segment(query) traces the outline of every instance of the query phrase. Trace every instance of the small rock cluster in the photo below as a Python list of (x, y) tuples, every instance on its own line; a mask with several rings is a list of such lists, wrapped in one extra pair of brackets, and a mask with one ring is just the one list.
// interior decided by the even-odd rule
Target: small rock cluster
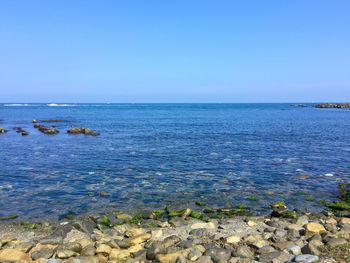
[(81, 128), (73, 127), (75, 128), (70, 128), (67, 132), (67, 133), (72, 134), (82, 134), (87, 135), (98, 136), (99, 134), (99, 133), (89, 128)]
[(316, 104), (315, 107), (318, 108), (350, 108), (350, 103), (334, 103), (336, 104), (330, 103), (324, 103), (322, 104)]
[(41, 132), (45, 134), (52, 135), (59, 133), (59, 132), (57, 128), (53, 126), (52, 127), (48, 127), (40, 124), (38, 120), (34, 120), (32, 121), (34, 125), (33, 125), (35, 129), (37, 129)]
[(14, 127), (13, 130), (23, 136), (25, 136), (29, 135), (29, 132), (28, 132), (22, 128), (20, 127)]
[(350, 218), (340, 218), (317, 215), (300, 215), (294, 219), (257, 216), (248, 217), (243, 216), (221, 219), (211, 219), (207, 222), (192, 218), (175, 217), (165, 221), (149, 218), (135, 225), (129, 224), (106, 226), (101, 223), (102, 218), (92, 217), (64, 221), (57, 225), (44, 224), (36, 229), (26, 229), (19, 225), (0, 228), (0, 262), (71, 263), (142, 262), (177, 263), (193, 262), (204, 263), (268, 263), (299, 262), (342, 263), (321, 252), (326, 248), (330, 249), (349, 245), (350, 233)]
[[(53, 123), (64, 122), (64, 120), (56, 120), (52, 119), (39, 121), (40, 120), (35, 119), (33, 121), (32, 119), (33, 127), (39, 131), (44, 134), (51, 135), (58, 134), (59, 130), (54, 126), (47, 126), (40, 124), (43, 123)], [(68, 135), (69, 134), (81, 134), (94, 136), (98, 136), (99, 134), (98, 132), (93, 130), (89, 128), (82, 128), (74, 127), (67, 130)], [(29, 135), (29, 132), (20, 127), (16, 127), (12, 129), (23, 136)], [(8, 131), (4, 128), (0, 128), (0, 135), (1, 133), (5, 133)]]

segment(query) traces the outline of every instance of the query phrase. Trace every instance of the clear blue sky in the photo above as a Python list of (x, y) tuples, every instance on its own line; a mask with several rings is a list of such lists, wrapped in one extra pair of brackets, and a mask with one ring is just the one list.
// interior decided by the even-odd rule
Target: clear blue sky
[(5, 102), (269, 102), (350, 101), (350, 0), (297, 0), (289, 1), (279, 0), (233, 1), (216, 0), (132, 1), (91, 1), (85, 0), (33, 1), (0, 0), (0, 101)]

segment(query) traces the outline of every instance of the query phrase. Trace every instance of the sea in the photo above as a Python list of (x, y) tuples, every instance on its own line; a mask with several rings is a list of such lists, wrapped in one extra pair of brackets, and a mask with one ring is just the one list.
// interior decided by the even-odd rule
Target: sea
[[(271, 203), (282, 200), (292, 209), (319, 211), (323, 209), (320, 200), (336, 201), (339, 182), (350, 182), (350, 109), (317, 109), (311, 104), (223, 104), (73, 104), (54, 103), (36, 104), (17, 104), (1, 103), (0, 108), (0, 127), (7, 129), (7, 133), (0, 134), (0, 217), (15, 215), (21, 220), (59, 219), (68, 214), (81, 215), (104, 213), (119, 210), (134, 212), (163, 208), (167, 206), (196, 208), (199, 203), (207, 207), (220, 208), (244, 204), (256, 214), (267, 214)], [(43, 120), (61, 120), (53, 123), (42, 123), (47, 126), (55, 125), (60, 132), (55, 135), (46, 135), (33, 128), (32, 119)], [(99, 132), (100, 136), (74, 135), (66, 133), (70, 127), (87, 127)], [(20, 127), (29, 132), (29, 136), (22, 136), (14, 131), (13, 127)]]

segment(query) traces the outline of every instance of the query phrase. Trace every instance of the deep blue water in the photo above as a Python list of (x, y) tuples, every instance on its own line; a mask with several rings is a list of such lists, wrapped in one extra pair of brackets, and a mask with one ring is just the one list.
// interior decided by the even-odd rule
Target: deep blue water
[[(313, 210), (322, 209), (316, 202), (320, 199), (335, 200), (338, 182), (342, 180), (350, 180), (350, 110), (303, 108), (287, 104), (85, 104), (57, 107), (51, 107), (44, 104), (33, 104), (19, 106), (0, 104), (0, 126), (9, 129), (8, 134), (0, 134), (0, 216), (18, 214), (20, 219), (47, 218), (55, 219), (70, 211), (80, 214), (102, 212), (106, 210), (121, 209), (132, 210), (158, 208), (168, 205), (193, 206), (195, 201), (205, 201), (208, 205), (218, 207), (232, 204), (247, 203), (258, 212), (266, 213), (268, 204), (277, 200), (286, 200), (290, 207), (307, 208)], [(45, 135), (32, 128), (31, 119), (61, 119), (67, 122), (53, 124), (61, 131), (56, 135)], [(69, 135), (65, 132), (70, 126), (89, 127), (100, 132), (100, 136)], [(23, 137), (11, 130), (17, 125), (29, 131), (30, 135)], [(256, 195), (259, 201), (248, 201), (250, 195)], [(310, 194), (314, 197), (314, 201), (305, 201)], [(99, 191), (107, 195), (103, 198), (99, 197)]]

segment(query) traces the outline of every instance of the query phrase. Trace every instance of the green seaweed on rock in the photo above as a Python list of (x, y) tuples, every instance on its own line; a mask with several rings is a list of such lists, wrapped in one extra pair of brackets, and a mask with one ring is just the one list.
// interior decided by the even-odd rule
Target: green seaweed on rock
[(127, 219), (126, 218), (125, 223), (138, 225), (139, 224), (143, 221), (143, 220), (148, 218), (148, 216), (142, 213), (139, 213), (135, 214), (131, 219)]
[(192, 209), (188, 208), (180, 210), (175, 210), (169, 211), (169, 209), (167, 209), (168, 213), (168, 217), (170, 218), (177, 217), (181, 217), (185, 218), (191, 214), (192, 213)]
[(248, 200), (253, 201), (258, 201), (258, 200), (257, 196), (253, 195), (252, 195), (248, 197)]
[(350, 205), (344, 202), (326, 202), (328, 201), (321, 200), (319, 203), (332, 210), (347, 211), (349, 210), (350, 212)]
[(111, 223), (110, 219), (107, 215), (103, 215), (101, 218), (101, 224), (102, 224), (109, 227), (110, 225), (111, 227)]
[(165, 213), (165, 211), (163, 210), (156, 210), (152, 211), (152, 212), (150, 216), (150, 218), (157, 219), (162, 218)]
[(339, 195), (339, 199), (345, 202), (346, 202), (350, 203), (350, 183), (341, 183), (340, 185), (339, 183), (338, 189)]
[(192, 211), (190, 215), (190, 217), (201, 220), (207, 222), (209, 221), (209, 217), (208, 216), (203, 214), (203, 213), (196, 211)]
[(270, 208), (274, 209), (287, 208), (287, 207), (284, 201), (278, 201), (276, 202), (270, 206), (272, 207)]
[(28, 221), (24, 221), (20, 223), (23, 228), (29, 230), (37, 229), (38, 225), (34, 223), (32, 223)]
[(14, 220), (18, 218), (18, 215), (9, 215), (11, 216), (0, 217), (0, 221)]

